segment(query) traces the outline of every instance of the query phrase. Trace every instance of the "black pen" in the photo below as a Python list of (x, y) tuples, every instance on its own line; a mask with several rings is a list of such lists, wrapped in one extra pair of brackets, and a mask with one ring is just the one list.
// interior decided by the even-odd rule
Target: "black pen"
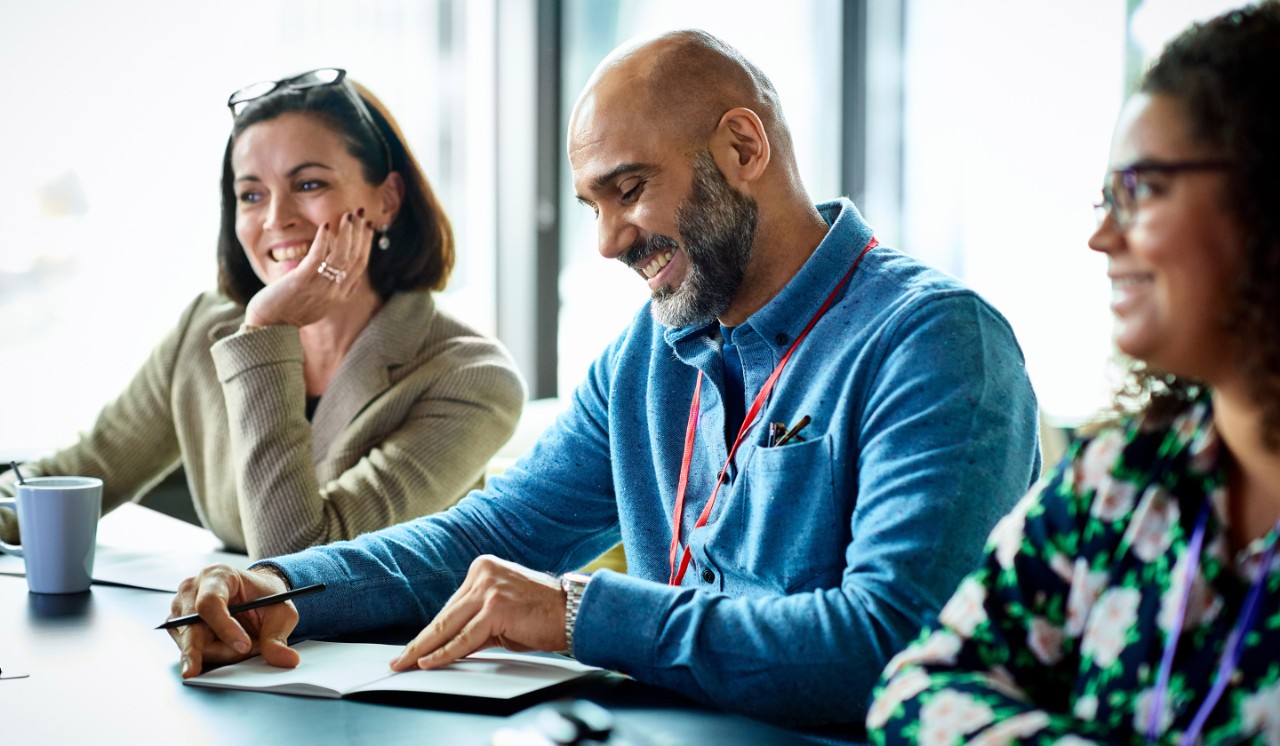
[[(231, 614), (235, 614), (265, 606), (283, 602), (304, 595), (325, 590), (326, 586), (323, 582), (289, 590), (281, 593), (265, 596), (240, 604), (229, 606), (227, 611)], [(183, 616), (172, 618), (155, 628), (159, 630), (166, 630), (201, 622), (200, 614), (191, 614)]]
[(775, 443), (775, 447), (783, 445), (797, 436), (800, 430), (804, 428), (811, 420), (810, 416), (805, 415), (787, 432)]
[(777, 422), (770, 423), (766, 447), (774, 447), (777, 443), (778, 439), (784, 435), (786, 431), (786, 427), (785, 423)]

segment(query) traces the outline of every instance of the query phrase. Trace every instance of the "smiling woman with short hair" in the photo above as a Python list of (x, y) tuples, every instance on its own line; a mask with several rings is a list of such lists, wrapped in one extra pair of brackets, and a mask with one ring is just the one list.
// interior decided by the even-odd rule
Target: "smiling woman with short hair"
[[(444, 509), (478, 483), (487, 460), (512, 434), (525, 397), (522, 382), (502, 346), (436, 308), (431, 291), (444, 288), (454, 263), (450, 224), (391, 117), (376, 98), (346, 78), (344, 70), (328, 68), (245, 87), (228, 99), (234, 121), (223, 161), (221, 234), (218, 241), (219, 293), (204, 293), (193, 302), (118, 399), (103, 409), (95, 425), (76, 445), (22, 467), (28, 476), (70, 474), (102, 477), (104, 512), (136, 497), (182, 463), (198, 516), (228, 547), (261, 558), (339, 540)], [(0, 537), (14, 541), (19, 532), (13, 513), (0, 509)], [(0, 493), (13, 491), (8, 475), (0, 479)]]

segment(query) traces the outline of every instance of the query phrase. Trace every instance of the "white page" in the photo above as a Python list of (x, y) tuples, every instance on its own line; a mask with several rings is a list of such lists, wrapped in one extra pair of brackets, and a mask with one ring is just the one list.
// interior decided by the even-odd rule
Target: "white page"
[(566, 659), (496, 651), (481, 652), (443, 669), (394, 673), (389, 670), (390, 661), (401, 652), (403, 646), (362, 643), (340, 643), (307, 640), (293, 647), (302, 657), (297, 669), (273, 668), (259, 657), (209, 672), (183, 682), (189, 685), (247, 689), (325, 697), (361, 692), (400, 691), (505, 699), (514, 697), (600, 670)]
[(143, 550), (137, 551), (99, 546), (96, 552), (93, 576), (94, 581), (114, 583), (137, 588), (170, 592), (177, 592), (179, 585), (184, 579), (195, 575), (207, 565), (222, 563), (245, 570), (251, 563), (249, 556), (224, 552), (155, 552)]
[[(246, 569), (251, 561), (247, 556), (223, 551), (221, 541), (208, 530), (137, 504), (127, 503), (106, 515), (99, 523), (93, 575), (93, 580), (159, 591), (176, 592), (181, 581), (211, 564), (222, 563)], [(22, 558), (0, 554), (0, 574), (25, 575), (25, 566)]]
[(25, 566), (22, 558), (6, 554), (0, 553), (0, 574), (21, 576), (25, 576)]
[(337, 697), (366, 683), (391, 676), (390, 662), (401, 650), (403, 646), (362, 643), (332, 643), (316, 641), (305, 641), (292, 647), (301, 655), (299, 667), (289, 669), (270, 666), (261, 656), (207, 672), (183, 682), (190, 685), (263, 690), (319, 696)]
[(244, 569), (252, 562), (246, 555), (223, 551), (223, 544), (211, 531), (135, 503), (126, 503), (105, 516), (99, 524), (93, 579), (97, 581), (168, 592), (176, 592), (181, 582), (209, 565), (221, 563)]
[(352, 691), (408, 691), (501, 699), (513, 698), (599, 670), (570, 660), (506, 652), (482, 652), (474, 654), (445, 668), (428, 671), (418, 670), (395, 674), (391, 679), (384, 679), (358, 687)]
[(135, 549), (142, 548), (155, 552), (175, 551), (195, 554), (223, 550), (223, 544), (213, 533), (202, 527), (135, 503), (125, 503), (103, 517), (98, 524), (97, 545)]

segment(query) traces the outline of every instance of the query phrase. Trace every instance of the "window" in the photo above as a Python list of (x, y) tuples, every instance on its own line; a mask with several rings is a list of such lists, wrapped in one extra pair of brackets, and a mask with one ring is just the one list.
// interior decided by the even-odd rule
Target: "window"
[(231, 122), (224, 100), (231, 91), (246, 84), (320, 66), (343, 66), (387, 103), (454, 221), (459, 243), (459, 266), (441, 303), (481, 328), (493, 331), (492, 148), (484, 133), (493, 129), (492, 8), (490, 3), (432, 0), (226, 2), (179, 5), (161, 0), (108, 4), (85, 0), (0, 5), (0, 62), (23, 73), (9, 78), (0, 135), (5, 178), (0, 181), (0, 222), (7, 226), (0, 250), (0, 385), (5, 397), (0, 457), (31, 457), (69, 442), (121, 390), (195, 294), (214, 287), (221, 159)]
[[(625, 267), (599, 258), (591, 213), (575, 203), (562, 138), (571, 106), (597, 61), (625, 39), (682, 27), (703, 27), (737, 47), (775, 82), (796, 141), (801, 172), (814, 200), (828, 200), (848, 188), (842, 164), (844, 15), (853, 6), (902, 18), (885, 33), (873, 22), (868, 56), (868, 94), (892, 101), (864, 121), (868, 143), (865, 212), (884, 241), (966, 280), (1006, 314), (1020, 338), (1043, 408), (1057, 424), (1074, 425), (1107, 402), (1111, 327), (1103, 259), (1084, 246), (1093, 225), (1090, 204), (1106, 164), (1111, 129), (1129, 81), (1174, 32), (1235, 4), (1221, 0), (1083, 0), (1077, 3), (1027, 3), (1008, 0), (859, 2), (746, 0), (369, 0), (245, 0), (177, 6), (162, 0), (109, 4), (83, 0), (0, 5), (0, 62), (23, 73), (7, 80), (8, 114), (0, 122), (5, 178), (0, 181), (0, 352), (5, 428), (0, 428), (0, 457), (28, 457), (68, 442), (123, 387), (193, 295), (214, 286), (220, 160), (230, 123), (225, 94), (249, 82), (324, 65), (341, 65), (388, 103), (453, 220), (459, 243), (459, 266), (440, 303), (485, 331), (497, 331), (501, 250), (523, 252), (536, 223), (558, 223), (558, 391), (564, 396), (579, 383), (590, 361), (620, 333), (646, 299), (646, 287)], [(538, 177), (527, 118), (510, 116), (513, 96), (534, 84), (510, 71), (533, 66), (533, 51), (511, 41), (548, 7), (561, 14), (560, 123), (551, 157), (561, 164), (559, 209), (535, 204), (532, 187), (507, 200), (510, 185)], [(509, 337), (510, 345), (542, 343)]]
[(1218, 0), (1147, 0), (1126, 17), (1126, 4), (1103, 0), (1068, 3), (1026, 3), (998, 0), (956, 3), (945, 0), (909, 0), (906, 24), (903, 249), (967, 281), (1007, 316), (1018, 335), (1042, 409), (1053, 424), (1070, 428), (1095, 415), (1111, 401), (1111, 319), (1105, 257), (1090, 250), (1085, 243), (1096, 226), (1091, 207), (1107, 164), (1112, 129), (1127, 92), (1127, 88), (1170, 38), (1193, 20), (1207, 18), (1239, 3)]
[[(669, 30), (694, 27), (704, 29), (731, 44), (767, 74), (778, 91), (795, 142), (801, 175), (816, 202), (831, 199), (839, 195), (841, 3), (835, 0), (809, 0), (787, 3), (784, 12), (773, 0), (662, 0), (603, 2), (596, 0), (569, 0), (564, 3), (563, 133), (573, 104), (598, 62), (619, 44), (631, 38), (650, 36)], [(581, 382), (591, 361), (624, 329), (649, 295), (646, 286), (623, 264), (602, 259), (597, 252), (596, 230), (591, 212), (576, 203), (567, 165), (561, 178), (561, 245), (558, 392), (564, 397)]]

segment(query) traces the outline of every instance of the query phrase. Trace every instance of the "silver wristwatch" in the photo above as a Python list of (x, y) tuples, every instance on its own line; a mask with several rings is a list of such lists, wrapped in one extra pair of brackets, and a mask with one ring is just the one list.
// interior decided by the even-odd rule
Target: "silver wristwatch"
[(566, 595), (565, 618), (565, 632), (567, 653), (570, 657), (574, 657), (574, 632), (582, 597), (591, 578), (589, 574), (574, 572), (568, 572), (560, 576), (560, 584)]

